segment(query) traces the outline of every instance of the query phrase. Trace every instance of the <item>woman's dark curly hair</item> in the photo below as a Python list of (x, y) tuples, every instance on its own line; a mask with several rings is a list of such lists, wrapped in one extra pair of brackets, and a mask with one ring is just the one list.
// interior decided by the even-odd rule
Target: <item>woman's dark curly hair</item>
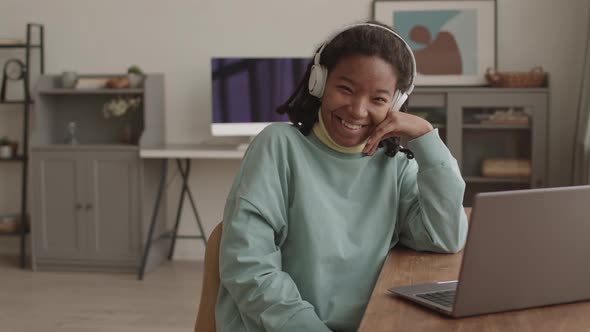
[[(411, 83), (411, 76), (413, 70), (411, 56), (403, 42), (393, 34), (388, 32), (383, 29), (369, 25), (359, 25), (343, 31), (333, 38), (326, 46), (322, 52), (320, 62), (330, 72), (337, 63), (346, 57), (355, 55), (372, 56), (377, 56), (390, 64), (393, 68), (398, 78), (396, 88), (405, 91)], [(311, 132), (312, 128), (318, 119), (318, 114), (321, 103), (320, 99), (310, 94), (307, 87), (313, 61), (309, 65), (305, 74), (294, 92), (285, 103), (279, 106), (276, 111), (280, 114), (287, 114), (291, 122), (306, 136)], [(405, 153), (409, 159), (413, 158), (413, 152), (400, 146), (400, 137), (391, 137), (380, 142), (378, 147), (386, 147), (386, 155), (392, 157), (399, 151)], [(382, 26), (390, 30), (390, 28), (378, 22), (370, 21), (366, 23)], [(399, 111), (407, 112), (408, 106), (407, 100)]]

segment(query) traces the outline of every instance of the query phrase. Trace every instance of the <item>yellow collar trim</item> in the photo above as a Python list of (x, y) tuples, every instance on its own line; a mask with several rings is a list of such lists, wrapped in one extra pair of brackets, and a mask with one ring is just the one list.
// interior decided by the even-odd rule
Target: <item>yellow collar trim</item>
[(365, 146), (366, 142), (364, 142), (358, 145), (350, 147), (345, 147), (338, 144), (331, 138), (326, 129), (321, 112), (319, 109), (318, 117), (319, 121), (315, 123), (312, 129), (317, 138), (323, 143), (329, 147), (339, 152), (353, 154), (362, 152)]

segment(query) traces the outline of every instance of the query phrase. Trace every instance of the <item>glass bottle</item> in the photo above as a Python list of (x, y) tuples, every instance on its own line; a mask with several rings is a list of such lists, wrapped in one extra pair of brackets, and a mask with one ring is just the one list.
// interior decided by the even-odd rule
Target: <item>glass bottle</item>
[(78, 144), (77, 129), (77, 123), (74, 121), (72, 121), (68, 123), (65, 141), (64, 143), (67, 144)]

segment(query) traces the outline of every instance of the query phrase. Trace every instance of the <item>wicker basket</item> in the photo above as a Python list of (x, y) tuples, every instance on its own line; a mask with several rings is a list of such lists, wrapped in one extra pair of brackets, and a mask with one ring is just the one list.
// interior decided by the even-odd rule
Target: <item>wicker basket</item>
[(540, 87), (545, 85), (546, 74), (542, 68), (543, 67), (535, 67), (528, 72), (498, 72), (492, 68), (488, 68), (485, 75), (486, 79), (491, 86), (496, 87), (516, 88), (521, 87)]

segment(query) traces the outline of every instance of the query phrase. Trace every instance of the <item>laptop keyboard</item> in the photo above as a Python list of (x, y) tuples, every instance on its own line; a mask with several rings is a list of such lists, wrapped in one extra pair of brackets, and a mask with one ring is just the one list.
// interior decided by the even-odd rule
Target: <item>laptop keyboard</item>
[(416, 296), (438, 304), (444, 306), (448, 307), (452, 307), (454, 303), (455, 295), (455, 290), (446, 290), (448, 291), (432, 292), (433, 293), (416, 294)]

